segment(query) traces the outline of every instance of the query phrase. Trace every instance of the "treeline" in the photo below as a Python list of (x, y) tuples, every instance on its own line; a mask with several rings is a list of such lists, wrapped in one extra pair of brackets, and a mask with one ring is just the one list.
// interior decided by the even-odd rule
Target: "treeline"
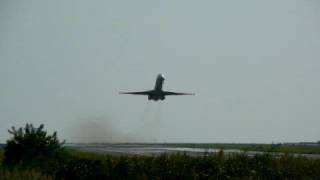
[(245, 154), (224, 154), (223, 151), (205, 156), (199, 157), (194, 157), (184, 154), (180, 154), (153, 156), (149, 157), (145, 156), (115, 156), (81, 152), (73, 150), (64, 149), (56, 137), (56, 133), (49, 135), (43, 130), (43, 126), (36, 128), (28, 124), (25, 128), (11, 129), (10, 132), (14, 137), (7, 142), (3, 152), (0, 155), (1, 166), (0, 167), (0, 179), (107, 179), (193, 179), (319, 179), (320, 175), (320, 159), (308, 159), (304, 157), (294, 157), (289, 154), (285, 154), (279, 157), (275, 157), (268, 153), (249, 157)]

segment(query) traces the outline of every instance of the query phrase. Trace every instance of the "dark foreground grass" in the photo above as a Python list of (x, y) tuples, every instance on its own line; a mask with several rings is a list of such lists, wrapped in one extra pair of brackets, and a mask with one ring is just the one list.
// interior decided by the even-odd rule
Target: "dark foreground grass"
[(4, 158), (4, 154), (2, 149), (0, 149), (0, 180), (49, 180), (54, 179), (49, 175), (45, 175), (40, 172), (33, 169), (16, 167), (12, 168), (4, 167), (2, 164), (2, 162)]
[(54, 179), (52, 177), (48, 175), (44, 175), (39, 172), (39, 171), (28, 169), (12, 169), (10, 170), (5, 168), (1, 168), (0, 171), (0, 180), (50, 180)]
[[(202, 157), (193, 157), (183, 154), (165, 155), (149, 157), (145, 156), (113, 156), (82, 152), (71, 150), (65, 150), (55, 157), (47, 158), (39, 158), (22, 166), (16, 165), (13, 167), (0, 167), (0, 179), (143, 179), (238, 179), (319, 179), (320, 175), (320, 160), (307, 159), (303, 157), (294, 157), (288, 154), (278, 157), (274, 157), (269, 154), (257, 155), (253, 157), (249, 157), (244, 154), (240, 154), (226, 155), (222, 152), (217, 153)], [(1, 152), (0, 159), (3, 156)]]

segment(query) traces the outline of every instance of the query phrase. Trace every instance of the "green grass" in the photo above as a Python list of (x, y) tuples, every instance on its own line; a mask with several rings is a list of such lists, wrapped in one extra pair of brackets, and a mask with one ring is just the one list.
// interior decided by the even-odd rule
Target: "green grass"
[[(249, 157), (244, 154), (224, 154), (223, 151), (206, 156), (200, 157), (194, 157), (183, 154), (178, 154), (154, 156), (116, 156), (82, 152), (74, 150), (65, 150), (56, 157), (37, 159), (36, 162), (30, 162), (30, 166), (21, 167), (17, 164), (14, 168), (0, 167), (0, 179), (56, 179), (152, 179), (318, 179), (320, 176), (320, 159), (308, 159), (304, 157), (295, 157), (289, 154), (285, 154), (279, 157), (274, 157), (269, 153)], [(0, 152), (0, 160), (3, 159), (3, 152)]]
[(20, 169), (16, 169), (10, 170), (6, 168), (0, 168), (0, 180), (37, 180), (52, 180), (53, 178), (49, 176), (44, 175), (35, 170), (29, 170), (31, 169), (26, 170)]
[(0, 149), (0, 167), (1, 167), (4, 156), (4, 153), (2, 149)]
[[(143, 156), (115, 156), (73, 151), (69, 151), (72, 157), (65, 167), (69, 167), (64, 173), (70, 177), (76, 179), (80, 177), (86, 177), (95, 178), (102, 177), (108, 179), (196, 179), (317, 179), (320, 175), (320, 160), (313, 160), (302, 157), (294, 157), (288, 154), (285, 154), (279, 157), (274, 157), (269, 154), (257, 155), (253, 157), (249, 157), (244, 154), (235, 154), (227, 155), (222, 152), (213, 154), (209, 156), (199, 157), (192, 157), (185, 154), (162, 155), (149, 157)], [(74, 169), (75, 165), (79, 169), (86, 169), (78, 172)]]
[(4, 167), (2, 164), (3, 159), (4, 157), (4, 153), (2, 149), (0, 149), (0, 180), (41, 180), (49, 180), (54, 179), (49, 175), (44, 175), (38, 170), (32, 169), (28, 169), (20, 168), (19, 166), (12, 168)]

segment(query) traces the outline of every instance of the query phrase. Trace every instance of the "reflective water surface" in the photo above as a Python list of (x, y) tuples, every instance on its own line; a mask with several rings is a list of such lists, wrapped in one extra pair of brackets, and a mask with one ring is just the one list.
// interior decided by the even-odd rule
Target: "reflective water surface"
[[(82, 151), (88, 152), (92, 152), (105, 154), (118, 155), (148, 155), (146, 156), (156, 155), (178, 153), (183, 153), (194, 156), (204, 156), (220, 152), (220, 149), (210, 148), (201, 148), (179, 147), (173, 147), (169, 145), (163, 144), (133, 144), (135, 143), (129, 144), (111, 144), (105, 143), (107, 144), (93, 143), (88, 144), (82, 143), (70, 143), (65, 145), (66, 147)], [(236, 149), (228, 149), (222, 151), (226, 154), (239, 153), (243, 153), (249, 156), (253, 156), (257, 154), (261, 154), (264, 152), (254, 151), (244, 151)], [(320, 155), (314, 154), (293, 154), (295, 157), (300, 155), (309, 158), (320, 158)], [(276, 156), (283, 153), (272, 153)]]

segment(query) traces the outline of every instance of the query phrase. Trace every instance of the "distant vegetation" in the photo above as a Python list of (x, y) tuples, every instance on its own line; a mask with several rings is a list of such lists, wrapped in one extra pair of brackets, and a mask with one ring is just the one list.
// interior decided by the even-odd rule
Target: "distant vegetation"
[[(56, 132), (52, 135), (47, 135), (42, 126), (35, 128), (28, 124), (24, 129), (12, 131), (13, 138), (8, 141), (3, 152), (0, 151), (0, 179), (95, 179), (198, 179), (318, 179), (320, 176), (320, 159), (308, 159), (304, 157), (294, 157), (287, 153), (279, 157), (275, 157), (267, 153), (250, 157), (244, 154), (224, 154), (223, 151), (205, 156), (201, 157), (192, 157), (185, 154), (180, 154), (153, 156), (115, 156), (81, 152), (62, 148), (60, 143), (56, 137)], [(14, 148), (7, 148), (10, 146), (23, 148), (23, 151), (18, 151)], [(14, 153), (17, 153), (19, 158), (13, 157)], [(36, 141), (40, 143), (31, 143)], [(23, 146), (28, 146), (28, 148), (22, 147)], [(32, 158), (26, 156), (31, 156)]]

